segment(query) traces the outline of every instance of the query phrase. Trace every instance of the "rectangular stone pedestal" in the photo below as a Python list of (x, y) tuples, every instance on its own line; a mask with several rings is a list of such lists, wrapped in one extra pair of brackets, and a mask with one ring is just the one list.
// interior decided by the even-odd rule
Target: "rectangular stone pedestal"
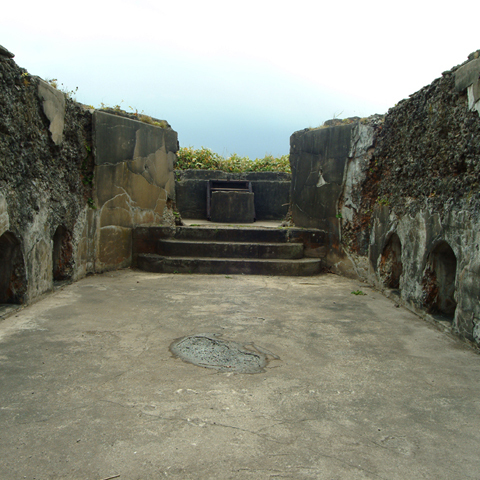
[(235, 191), (225, 192), (222, 191), (218, 192), (212, 192), (211, 201), (211, 222), (228, 223), (253, 223), (255, 218), (254, 199), (254, 194), (246, 191)]

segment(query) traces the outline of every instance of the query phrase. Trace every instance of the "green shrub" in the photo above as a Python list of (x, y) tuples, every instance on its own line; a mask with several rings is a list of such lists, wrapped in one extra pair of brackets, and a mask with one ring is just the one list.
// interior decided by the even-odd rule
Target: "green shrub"
[(219, 163), (222, 157), (208, 149), (204, 147), (196, 150), (191, 147), (182, 147), (177, 153), (177, 159), (176, 168), (181, 170), (190, 169), (198, 169), (215, 170), (219, 169)]
[(192, 147), (182, 147), (177, 153), (177, 158), (176, 169), (195, 169), (218, 170), (229, 172), (264, 172), (268, 171), (277, 172), (291, 172), (289, 160), (289, 154), (276, 158), (271, 155), (267, 155), (262, 159), (250, 160), (249, 157), (242, 157), (234, 153), (229, 157), (225, 158), (204, 147), (196, 150)]

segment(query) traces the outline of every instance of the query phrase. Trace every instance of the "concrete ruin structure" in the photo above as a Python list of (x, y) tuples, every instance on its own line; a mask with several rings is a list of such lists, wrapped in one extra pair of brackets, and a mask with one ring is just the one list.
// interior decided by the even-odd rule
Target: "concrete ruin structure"
[(176, 170), (176, 206), (184, 218), (195, 219), (207, 219), (207, 191), (209, 181), (217, 180), (230, 181), (247, 181), (251, 183), (254, 199), (254, 204), (256, 220), (283, 220), (287, 214), (290, 196), (291, 174), (283, 172), (257, 172), (237, 173), (225, 172), (214, 170), (190, 170)]
[(322, 128), (299, 131), (292, 134), (290, 159), (292, 170), (291, 202), (293, 221), (296, 226), (321, 229), (324, 233), (328, 247), (325, 265), (334, 272), (363, 279), (396, 296), (400, 302), (419, 312), (430, 312), (459, 336), (478, 345), (480, 341), (480, 206), (480, 59), (478, 50), (463, 64), (443, 73), (440, 78), (391, 108), (384, 117), (376, 115), (369, 118), (330, 121)]
[(88, 274), (130, 266), (132, 229), (138, 225), (175, 223), (171, 204), (174, 198), (174, 165), (178, 146), (177, 135), (165, 121), (131, 115), (122, 117), (116, 110), (97, 111), (74, 102), (68, 95), (16, 65), (8, 51), (0, 51), (0, 253), (1, 257), (0, 288), (1, 303), (29, 303), (53, 287), (55, 281), (78, 280)]
[(203, 218), (206, 185), (209, 179), (236, 178), (252, 181), (257, 218), (277, 219), (287, 214), (288, 202), (297, 242), (300, 228), (316, 232), (317, 244), (305, 243), (308, 257), (320, 258), (324, 269), (371, 282), (413, 310), (435, 314), (461, 338), (480, 345), (480, 60), (478, 50), (463, 64), (443, 73), (440, 78), (391, 108), (385, 116), (331, 121), (319, 129), (306, 129), (292, 134), (290, 157), (292, 175), (250, 174), (237, 176), (218, 172), (178, 172), (176, 179), (174, 169), (178, 145), (177, 134), (166, 121), (110, 110), (94, 110), (79, 104), (53, 86), (16, 65), (10, 52), (0, 47), (0, 304), (29, 303), (53, 288), (55, 282), (79, 279), (88, 274), (132, 266), (134, 229), (175, 225), (174, 204), (185, 217)]

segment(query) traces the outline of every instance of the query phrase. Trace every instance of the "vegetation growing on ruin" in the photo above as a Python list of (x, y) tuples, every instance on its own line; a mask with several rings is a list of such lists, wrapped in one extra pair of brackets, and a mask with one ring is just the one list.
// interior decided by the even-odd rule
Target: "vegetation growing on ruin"
[(45, 79), (46, 82), (51, 86), (65, 94), (66, 97), (75, 101), (76, 101), (76, 95), (78, 91), (78, 87), (74, 88), (76, 89), (71, 89), (62, 83), (59, 83), (57, 79), (53, 78), (54, 79)]
[[(100, 110), (113, 114), (129, 118), (140, 121), (144, 123), (162, 128), (168, 128), (169, 124), (164, 120), (159, 120), (147, 115), (143, 112), (139, 112), (136, 108), (129, 106), (130, 112), (121, 108), (122, 101), (118, 105), (110, 106), (102, 102), (98, 108)], [(66, 97), (75, 101), (76, 101), (75, 96), (78, 90), (78, 87), (72, 90), (66, 87), (63, 83), (59, 83), (57, 79), (47, 79), (46, 81), (54, 88), (64, 93)], [(29, 74), (25, 72), (22, 76), (25, 86), (29, 86)], [(89, 109), (96, 110), (97, 108), (92, 105), (84, 105)]]
[[(143, 111), (139, 113), (136, 108), (132, 107), (127, 107), (132, 111), (130, 112), (122, 109), (120, 105), (116, 105), (112, 107), (102, 102), (99, 109), (108, 113), (117, 115), (122, 116), (136, 120), (155, 126), (162, 128), (168, 128), (169, 124), (164, 120), (159, 120), (155, 119), (150, 116), (146, 115)], [(92, 109), (96, 109), (94, 107), (90, 106)], [(123, 103), (123, 99), (120, 103)]]
[(234, 153), (230, 156), (226, 158), (205, 147), (198, 149), (191, 147), (181, 147), (177, 153), (177, 162), (175, 168), (180, 170), (193, 169), (218, 170), (228, 172), (284, 172), (291, 173), (289, 159), (289, 155), (284, 155), (280, 157), (275, 157), (272, 155), (267, 155), (263, 158), (259, 158), (252, 160), (248, 157), (242, 157)]

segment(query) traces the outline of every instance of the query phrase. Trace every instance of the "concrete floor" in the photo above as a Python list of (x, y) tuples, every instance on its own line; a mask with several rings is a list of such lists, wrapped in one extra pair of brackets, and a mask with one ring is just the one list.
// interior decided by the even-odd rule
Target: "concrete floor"
[[(121, 480), (158, 479), (480, 479), (480, 356), (461, 342), (441, 332), (361, 283), (328, 274), (309, 278), (154, 274), (126, 270), (90, 277), (59, 290), (0, 321), (0, 479), (68, 479), (99, 480), (116, 477)], [(171, 356), (169, 345), (179, 337), (200, 333), (220, 333), (224, 339), (245, 343), (251, 342), (280, 356), (258, 374), (223, 373), (189, 364)], [(351, 294), (360, 289), (367, 295)]]

